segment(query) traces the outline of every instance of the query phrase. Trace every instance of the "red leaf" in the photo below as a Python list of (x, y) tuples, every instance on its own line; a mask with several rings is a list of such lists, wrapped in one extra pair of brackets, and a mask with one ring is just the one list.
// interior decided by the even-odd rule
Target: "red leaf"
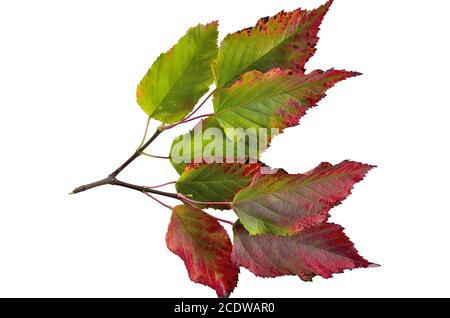
[(313, 277), (317, 275), (330, 279), (334, 273), (340, 273), (347, 269), (363, 268), (375, 265), (369, 262), (359, 255), (353, 244), (344, 233), (342, 227), (336, 224), (326, 223), (314, 226), (304, 230), (293, 236), (283, 237), (267, 234), (251, 236), (240, 223), (236, 223), (234, 227), (234, 236), (233, 261), (240, 266), (247, 268), (257, 276), (266, 277), (273, 277), (289, 275), (296, 275), (305, 281), (311, 281)]
[(199, 209), (185, 205), (179, 205), (174, 208), (166, 237), (167, 248), (180, 257), (184, 262), (191, 280), (213, 288), (219, 297), (228, 297), (229, 295), (237, 285), (239, 269), (231, 260), (232, 245), (227, 233), (217, 220), (213, 218)]
[(305, 174), (289, 175), (284, 173), (262, 176), (254, 181), (251, 185), (238, 192), (233, 200), (232, 207), (239, 217), (242, 224), (252, 235), (266, 233), (281, 235), (289, 235), (294, 234), (309, 226), (324, 222), (328, 217), (328, 213), (331, 208), (339, 204), (350, 194), (354, 184), (360, 181), (373, 166), (351, 161), (345, 161), (334, 166), (328, 163), (323, 163), (316, 168)]

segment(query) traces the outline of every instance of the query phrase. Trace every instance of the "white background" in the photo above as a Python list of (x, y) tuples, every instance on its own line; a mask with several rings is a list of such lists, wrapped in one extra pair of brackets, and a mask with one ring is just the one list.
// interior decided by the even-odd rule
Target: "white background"
[[(166, 249), (164, 240), (170, 212), (139, 193), (109, 186), (74, 196), (67, 195), (75, 186), (104, 177), (130, 155), (140, 141), (146, 118), (135, 102), (136, 85), (158, 54), (170, 48), (190, 26), (216, 19), (220, 21), (220, 36), (254, 24), (258, 18), (301, 6), (312, 9), (325, 1), (294, 0), (262, 1), (8, 1), (0, 0), (0, 128), (1, 135), (0, 180), (0, 296), (119, 297), (215, 297), (213, 290), (189, 281), (182, 261)], [(263, 160), (272, 166), (285, 168), (292, 173), (307, 171), (322, 161), (337, 162), (350, 159), (378, 165), (343, 204), (332, 210), (332, 221), (343, 225), (362, 255), (382, 267), (346, 272), (328, 280), (316, 278), (313, 283), (304, 283), (294, 276), (271, 279), (257, 278), (243, 269), (233, 297), (394, 296), (450, 296), (449, 207), (449, 62), (450, 51), (448, 38), (450, 5), (448, 1), (378, 1), (336, 0), (322, 27), (317, 55), (307, 64), (309, 70), (334, 67), (363, 72), (364, 76), (346, 81), (329, 91), (329, 95), (303, 119), (301, 125), (276, 138)], [(140, 157), (120, 178), (147, 186), (173, 180), (178, 176), (167, 161)], [(167, 154), (171, 139), (191, 127), (186, 125), (164, 135), (150, 148), (154, 154)], [(221, 212), (223, 218), (233, 219), (233, 212)]]

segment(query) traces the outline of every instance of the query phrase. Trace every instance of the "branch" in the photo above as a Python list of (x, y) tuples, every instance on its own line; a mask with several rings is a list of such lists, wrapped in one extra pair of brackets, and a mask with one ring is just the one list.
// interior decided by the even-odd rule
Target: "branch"
[(117, 175), (138, 157), (139, 157), (146, 148), (163, 132), (160, 130), (156, 130), (154, 134), (151, 136), (149, 140), (138, 149), (120, 166), (114, 171), (106, 178), (84, 185), (78, 187), (73, 190), (70, 194), (74, 194), (88, 190), (97, 187), (109, 184), (112, 184), (117, 181), (116, 179)]
[[(136, 189), (137, 186), (130, 184), (125, 183), (118, 180), (116, 178), (125, 168), (137, 158), (143, 154), (145, 149), (165, 130), (176, 126), (185, 122), (188, 122), (200, 118), (210, 116), (211, 114), (197, 116), (195, 117), (191, 117), (201, 106), (205, 104), (208, 99), (213, 95), (214, 91), (209, 94), (191, 114), (179, 122), (174, 124), (163, 126), (165, 125), (161, 125), (150, 138), (149, 140), (142, 145), (142, 144), (145, 139), (150, 121), (150, 117), (148, 118), (143, 140), (139, 148), (120, 166), (114, 171), (106, 178), (84, 185), (77, 187), (69, 194), (73, 194), (81, 192), (97, 187), (109, 184), (112, 184), (131, 188), (139, 191), (143, 191), (142, 188)], [(151, 188), (145, 188), (144, 192), (151, 192), (153, 191), (145, 191)], [(151, 156), (154, 157), (163, 157), (161, 156)], [(163, 195), (163, 194), (154, 192), (153, 193), (159, 194)], [(175, 198), (177, 198), (175, 193)]]
[(112, 184), (112, 178), (108, 177), (109, 178), (105, 178), (98, 181), (83, 185), (80, 186), (76, 188), (71, 192), (68, 194), (74, 194), (88, 190), (96, 187), (105, 185), (110, 184)]
[(136, 152), (111, 174), (108, 176), (114, 178), (124, 169), (132, 162), (138, 157), (139, 157), (144, 150), (163, 132), (160, 130), (156, 130), (155, 132), (145, 144), (138, 149), (137, 148)]
[(142, 186), (137, 185), (125, 182), (110, 176), (106, 178), (89, 184), (83, 185), (74, 189), (70, 194), (74, 194), (88, 190), (99, 186), (108, 185), (114, 185), (123, 187), (127, 188), (141, 192), (151, 193), (160, 195), (176, 199), (181, 200), (181, 199), (177, 193), (166, 192), (154, 189), (154, 187)]
[(141, 192), (151, 193), (168, 197), (176, 199), (180, 199), (177, 193), (173, 193), (157, 190), (151, 187), (144, 186), (140, 186), (115, 179), (114, 178), (111, 184), (127, 188)]

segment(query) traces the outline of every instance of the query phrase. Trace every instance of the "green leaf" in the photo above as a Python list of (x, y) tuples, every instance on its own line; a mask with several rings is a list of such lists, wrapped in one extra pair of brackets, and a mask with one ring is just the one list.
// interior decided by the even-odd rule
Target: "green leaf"
[(267, 234), (251, 236), (238, 221), (233, 228), (234, 244), (232, 258), (235, 263), (246, 268), (259, 277), (275, 277), (289, 275), (296, 275), (305, 281), (311, 281), (314, 276), (318, 275), (324, 278), (331, 278), (333, 274), (342, 272), (347, 269), (363, 268), (375, 266), (359, 255), (353, 244), (343, 231), (341, 226), (329, 223), (320, 224), (306, 229), (292, 236), (283, 237)]
[(277, 128), (281, 131), (285, 128), (295, 126), (308, 109), (314, 106), (325, 96), (325, 92), (336, 83), (350, 77), (359, 75), (359, 73), (332, 69), (325, 72), (317, 70), (307, 75), (302, 75), (288, 70), (274, 69), (267, 72), (251, 71), (244, 74), (241, 80), (234, 83), (231, 87), (221, 90), (220, 94), (216, 94), (214, 100), (215, 117), (230, 139), (235, 137), (235, 127), (239, 127), (244, 129)]
[(323, 163), (311, 171), (305, 174), (290, 175), (283, 173), (263, 176), (257, 179), (249, 186), (239, 191), (232, 202), (232, 208), (239, 217), (240, 221), (251, 235), (266, 233), (281, 235), (292, 235), (308, 227), (325, 221), (328, 217), (328, 213), (331, 208), (339, 204), (350, 194), (354, 184), (362, 180), (365, 175), (375, 166), (349, 161), (345, 161), (334, 166), (328, 163)]
[(174, 208), (166, 237), (166, 241), (168, 249), (181, 258), (184, 262), (191, 280), (195, 282), (203, 284), (214, 289), (219, 297), (227, 297), (237, 285), (239, 269), (231, 260), (232, 245), (228, 235), (224, 228), (219, 224), (217, 220), (205, 213), (199, 209), (185, 205), (179, 205)]
[(200, 163), (205, 162), (210, 163), (214, 162), (219, 163), (247, 163), (245, 162), (255, 163), (263, 152), (268, 146), (270, 141), (273, 136), (270, 131), (266, 131), (267, 139), (263, 134), (255, 136), (249, 136), (246, 138), (235, 138), (231, 139), (226, 137), (225, 133), (214, 117), (210, 117), (201, 121), (188, 133), (175, 138), (172, 144), (171, 150), (170, 161), (179, 174), (183, 173), (184, 169), (191, 163)]
[(217, 60), (213, 63), (213, 71), (217, 88), (226, 87), (246, 72), (252, 70), (267, 71), (273, 68), (291, 69), (297, 72), (303, 73), (305, 64), (316, 51), (315, 47), (318, 41), (317, 35), (320, 25), (332, 2), (328, 2), (313, 11), (298, 9), (288, 13), (283, 11), (272, 17), (261, 18), (254, 27), (245, 29), (241, 31), (227, 35), (220, 46)]
[(211, 63), (217, 55), (218, 22), (213, 22), (206, 25), (201, 24), (188, 30), (186, 34), (168, 52), (161, 54), (151, 67), (138, 86), (136, 95), (138, 103), (148, 116), (159, 120), (164, 123), (173, 123), (182, 119), (190, 112), (198, 101), (208, 90), (212, 82)]
[[(259, 163), (251, 164), (225, 163), (213, 163), (209, 164), (192, 164), (188, 166), (180, 177), (176, 184), (177, 192), (183, 194), (196, 201), (209, 202), (231, 202), (238, 191), (250, 184), (255, 174), (259, 173), (261, 167)], [(218, 204), (201, 204), (201, 208), (231, 209), (230, 205)]]

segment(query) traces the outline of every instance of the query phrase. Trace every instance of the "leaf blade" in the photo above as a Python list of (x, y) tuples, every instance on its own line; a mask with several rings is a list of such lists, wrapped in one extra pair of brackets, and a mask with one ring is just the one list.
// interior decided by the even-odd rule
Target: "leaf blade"
[(224, 131), (215, 118), (212, 116), (204, 120), (201, 120), (192, 130), (185, 134), (177, 137), (173, 140), (171, 147), (170, 161), (172, 165), (179, 174), (182, 174), (186, 167), (192, 163), (200, 163), (205, 162), (210, 163), (214, 162), (219, 163), (256, 163), (261, 155), (268, 147), (272, 136), (270, 131), (266, 132), (267, 139), (262, 135), (256, 135), (254, 139), (236, 138), (231, 139), (227, 137)]
[(213, 80), (210, 65), (217, 55), (218, 22), (213, 22), (205, 25), (200, 24), (189, 29), (185, 35), (167, 52), (160, 55), (139, 84), (136, 92), (137, 102), (148, 116), (159, 120), (165, 123), (172, 123), (181, 119), (189, 113), (198, 101), (208, 90)]
[(231, 260), (232, 245), (227, 233), (223, 227), (216, 220), (199, 209), (185, 205), (179, 205), (174, 208), (166, 237), (166, 241), (168, 249), (181, 258), (184, 262), (188, 272), (190, 279), (194, 282), (202, 284), (214, 289), (219, 297), (228, 297), (237, 284), (239, 269)]
[[(225, 163), (213, 163), (209, 164), (191, 164), (186, 168), (175, 185), (178, 193), (185, 195), (189, 195), (189, 198), (196, 201), (211, 202), (231, 202), (238, 191), (246, 186), (250, 184), (255, 174), (259, 173), (260, 167), (259, 163), (251, 164)], [(225, 209), (231, 209), (230, 205), (218, 204), (202, 204), (198, 207), (206, 208)]]
[(318, 275), (327, 278), (331, 278), (333, 274), (342, 272), (347, 269), (366, 268), (374, 265), (359, 255), (350, 239), (345, 235), (341, 226), (329, 223), (320, 224), (288, 237), (282, 237), (266, 234), (251, 236), (238, 221), (233, 228), (234, 239), (232, 259), (238, 265), (246, 268), (256, 275), (262, 277), (275, 277), (289, 275), (295, 275), (306, 281), (311, 281), (313, 277)]
[[(256, 70), (264, 72), (272, 68), (279, 68), (292, 69), (300, 73), (304, 73), (304, 65), (315, 52), (315, 47), (319, 39), (317, 35), (322, 21), (333, 1), (329, 1), (318, 8), (310, 11), (299, 9), (287, 13), (283, 11), (272, 17), (261, 18), (254, 27), (248, 28), (238, 32), (227, 35), (220, 46), (217, 60), (213, 64), (213, 71), (217, 87), (222, 88), (226, 87), (248, 70)], [(266, 41), (267, 37), (273, 41)]]
[(253, 129), (279, 129), (281, 133), (285, 128), (296, 126), (309, 109), (315, 106), (320, 100), (326, 96), (325, 92), (339, 82), (352, 77), (360, 75), (359, 73), (331, 69), (325, 72), (317, 70), (305, 75), (298, 74), (289, 70), (273, 69), (265, 73), (257, 71), (246, 72), (239, 81), (215, 94), (214, 101), (215, 117), (230, 138), (234, 138), (234, 128)]
[(263, 176), (255, 181), (252, 185), (241, 190), (237, 193), (231, 205), (243, 225), (251, 235), (269, 233), (283, 236), (292, 235), (308, 227), (318, 224), (327, 220), (329, 210), (340, 203), (348, 196), (356, 183), (362, 180), (365, 176), (374, 166), (350, 161), (345, 161), (335, 166), (325, 163), (305, 174), (289, 175), (285, 173)]

